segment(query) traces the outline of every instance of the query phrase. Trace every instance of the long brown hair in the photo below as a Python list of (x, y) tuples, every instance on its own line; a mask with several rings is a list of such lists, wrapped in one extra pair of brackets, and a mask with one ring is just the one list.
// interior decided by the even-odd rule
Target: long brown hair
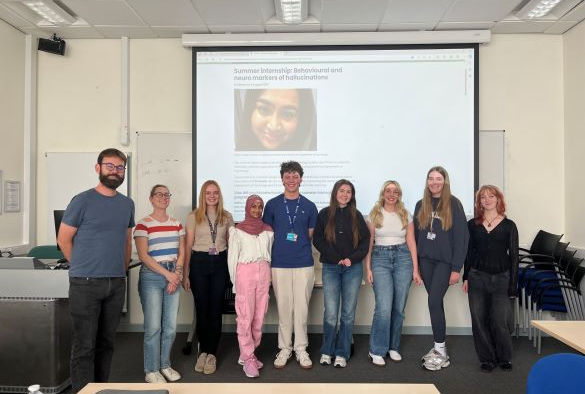
[(207, 206), (205, 198), (205, 193), (208, 186), (213, 185), (217, 187), (219, 192), (219, 196), (216, 214), (217, 222), (223, 225), (227, 219), (226, 212), (223, 207), (223, 198), (219, 184), (214, 180), (207, 180), (201, 186), (199, 195), (198, 200), (198, 205), (194, 212), (195, 212), (195, 219), (197, 224), (204, 222), (206, 220), (206, 216)]
[(325, 238), (330, 243), (335, 243), (336, 239), (335, 228), (335, 223), (336, 209), (339, 204), (336, 198), (337, 193), (341, 186), (346, 185), (350, 186), (352, 194), (351, 198), (346, 207), (349, 211), (351, 221), (352, 235), (352, 243), (354, 248), (357, 248), (359, 241), (359, 227), (357, 217), (357, 213), (355, 195), (355, 187), (349, 180), (341, 179), (335, 183), (331, 193), (330, 203), (328, 209), (328, 218), (325, 230)]
[(420, 229), (427, 229), (430, 227), (431, 219), (433, 213), (432, 200), (432, 195), (428, 187), (428, 178), (431, 172), (437, 172), (443, 176), (444, 180), (444, 184), (436, 211), (441, 221), (442, 230), (446, 231), (449, 230), (452, 226), (451, 194), (449, 177), (447, 172), (442, 166), (435, 166), (428, 171), (422, 201), (422, 205), (417, 217)]
[(404, 230), (408, 225), (408, 213), (401, 199), (402, 195), (402, 190), (400, 185), (397, 181), (389, 180), (384, 183), (379, 193), (379, 197), (374, 206), (370, 212), (369, 217), (371, 222), (375, 228), (381, 228), (383, 223), (383, 215), (382, 210), (384, 206), (384, 193), (386, 188), (390, 185), (394, 185), (399, 193), (395, 208), (396, 212), (400, 219), (402, 223)]
[(496, 196), (497, 200), (496, 210), (499, 215), (505, 216), (506, 206), (503, 194), (497, 186), (491, 185), (482, 185), (476, 194), (474, 210), (475, 210), (475, 224), (481, 224), (485, 219), (483, 206), (482, 208), (481, 203), (481, 198), (482, 194), (486, 193), (490, 193)]

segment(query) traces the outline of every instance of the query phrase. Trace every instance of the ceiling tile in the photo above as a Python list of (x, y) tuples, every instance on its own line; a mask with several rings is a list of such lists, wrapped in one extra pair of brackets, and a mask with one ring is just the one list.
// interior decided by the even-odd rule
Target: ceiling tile
[(215, 34), (220, 33), (263, 33), (264, 31), (263, 26), (257, 25), (210, 25), (209, 28), (210, 32)]
[(574, 8), (569, 12), (562, 17), (561, 20), (572, 21), (577, 21), (579, 22), (585, 19), (585, 2), (584, 2)]
[(495, 24), (494, 28), (492, 29), (492, 33), (498, 34), (505, 33), (515, 34), (530, 33), (542, 33), (552, 26), (556, 22), (548, 21), (502, 21)]
[(4, 21), (10, 25), (20, 29), (25, 27), (30, 28), (35, 28), (35, 24), (30, 22), (13, 11), (6, 6), (0, 2), (0, 19)]
[(116, 26), (114, 25), (131, 26), (142, 26), (144, 24), (131, 8), (125, 2), (118, 0), (61, 0), (63, 3), (79, 16), (90, 24), (95, 25)]
[(310, 17), (302, 23), (298, 24), (285, 24), (275, 17), (273, 17), (266, 22), (265, 29), (267, 33), (277, 32), (280, 33), (288, 32), (292, 33), (301, 32), (319, 32), (321, 28), (320, 22), (314, 17)]
[(435, 23), (403, 23), (395, 22), (393, 23), (384, 23), (379, 26), (378, 31), (416, 31), (433, 30), (435, 26)]
[(563, 34), (569, 30), (579, 22), (573, 21), (558, 21), (555, 23), (544, 32), (547, 34)]
[(67, 26), (65, 27), (44, 27), (38, 28), (42, 31), (51, 35), (55, 34), (61, 38), (68, 39), (87, 39), (104, 38), (104, 36), (94, 28), (90, 26)]
[(262, 2), (248, 0), (244, 1), (240, 0), (192, 0), (196, 9), (208, 25), (251, 25), (255, 24), (260, 26), (265, 22), (264, 15), (258, 6)]
[(439, 22), (435, 28), (435, 30), (487, 30), (492, 28), (495, 24), (495, 22)]
[(378, 24), (335, 24), (329, 23), (331, 24), (322, 24), (321, 29), (324, 32), (374, 32), (378, 30)]
[(512, 12), (523, 0), (457, 0), (450, 8), (441, 19), (441, 22), (473, 22), (478, 20), (485, 21), (498, 21), (504, 18)]
[(165, 0), (163, 5), (160, 0), (125, 0), (134, 10), (148, 25), (155, 26), (205, 26), (205, 23), (196, 11), (192, 3), (188, 0)]
[(323, 0), (322, 14), (319, 18), (323, 24), (347, 24), (347, 26), (358, 24), (374, 24), (378, 25), (382, 19), (386, 9), (388, 0), (362, 0), (358, 1), (352, 0)]
[(156, 38), (157, 36), (149, 27), (141, 26), (95, 26), (96, 30), (103, 34), (105, 38), (118, 38), (122, 37), (137, 38)]
[(437, 22), (442, 16), (454, 1), (455, 0), (391, 0), (383, 18), (382, 23), (386, 24), (394, 22), (405, 23), (403, 22), (414, 23), (422, 23)]
[(181, 27), (152, 27), (151, 29), (156, 33), (159, 38), (181, 38), (182, 34), (206, 34), (211, 32), (207, 28)]

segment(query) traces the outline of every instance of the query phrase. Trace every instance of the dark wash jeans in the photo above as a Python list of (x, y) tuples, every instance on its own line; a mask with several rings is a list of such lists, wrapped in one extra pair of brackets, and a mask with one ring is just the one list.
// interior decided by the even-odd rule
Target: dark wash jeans
[(512, 353), (512, 343), (510, 322), (512, 315), (512, 300), (508, 297), (509, 273), (490, 274), (471, 268), (468, 277), (468, 294), (472, 323), (472, 330), (476, 352), (481, 363), (488, 363), (497, 364), (511, 361)]
[(114, 347), (115, 334), (118, 327), (125, 298), (125, 278), (84, 278), (70, 277), (69, 299), (72, 322), (71, 377), (73, 392), (78, 392), (89, 382), (107, 382), (110, 370)]

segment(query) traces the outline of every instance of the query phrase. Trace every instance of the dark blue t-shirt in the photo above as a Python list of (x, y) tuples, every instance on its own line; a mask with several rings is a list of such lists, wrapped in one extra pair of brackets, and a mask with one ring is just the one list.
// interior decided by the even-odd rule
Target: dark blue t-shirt
[[(264, 210), (263, 221), (271, 226), (274, 231), (274, 241), (272, 249), (272, 257), (271, 266), (274, 268), (297, 268), (313, 266), (312, 248), (308, 233), (309, 229), (315, 229), (318, 212), (315, 204), (302, 195), (297, 199), (290, 200), (286, 198), (286, 205), (283, 193), (267, 202)], [(291, 231), (298, 235), (296, 242), (287, 241), (287, 235)], [(286, 207), (288, 206), (289, 214), (287, 214)], [(292, 228), (290, 222), (294, 219)]]
[(90, 189), (73, 197), (64, 214), (62, 222), (78, 229), (73, 239), (73, 249), (71, 255), (69, 277), (125, 277), (125, 250), (128, 228), (135, 227), (134, 216), (134, 204), (131, 199), (119, 193), (113, 196), (105, 196), (99, 193), (94, 189)]

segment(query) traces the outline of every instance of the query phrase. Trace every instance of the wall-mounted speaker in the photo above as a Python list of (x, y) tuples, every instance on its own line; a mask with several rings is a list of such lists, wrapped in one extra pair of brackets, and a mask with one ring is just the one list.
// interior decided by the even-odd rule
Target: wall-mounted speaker
[(39, 50), (59, 55), (63, 56), (65, 52), (66, 46), (66, 42), (62, 39), (58, 37), (54, 33), (52, 39), (39, 38), (38, 43), (38, 50)]

